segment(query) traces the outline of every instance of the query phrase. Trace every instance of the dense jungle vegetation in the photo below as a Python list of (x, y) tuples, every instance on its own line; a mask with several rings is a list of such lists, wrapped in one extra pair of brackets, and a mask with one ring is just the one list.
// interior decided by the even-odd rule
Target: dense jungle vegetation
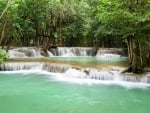
[(0, 0), (0, 46), (31, 46), (42, 47), (46, 50), (54, 46), (64, 46), (70, 47), (74, 46), (97, 47), (128, 47), (129, 57), (129, 67), (128, 71), (131, 71), (136, 73), (140, 73), (144, 72), (144, 68), (146, 65), (150, 65), (150, 0)]

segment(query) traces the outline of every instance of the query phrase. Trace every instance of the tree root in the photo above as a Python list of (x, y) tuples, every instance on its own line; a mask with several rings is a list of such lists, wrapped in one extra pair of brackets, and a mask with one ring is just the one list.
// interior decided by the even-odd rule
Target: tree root
[(121, 72), (123, 75), (123, 73), (132, 72), (130, 65), (129, 67)]

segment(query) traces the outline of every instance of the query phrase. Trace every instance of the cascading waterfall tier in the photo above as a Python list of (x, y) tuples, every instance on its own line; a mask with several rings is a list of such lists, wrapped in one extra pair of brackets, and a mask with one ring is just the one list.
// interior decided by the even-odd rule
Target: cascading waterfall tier
[(16, 47), (18, 48), (13, 47), (12, 49), (8, 50), (9, 57), (12, 58), (18, 58), (35, 57), (41, 57), (43, 55), (47, 56), (48, 55), (49, 57), (56, 56), (63, 56), (67, 57), (78, 56), (82, 56), (84, 57), (88, 56), (92, 56), (108, 58), (120, 58), (121, 56), (126, 57), (128, 56), (128, 53), (126, 48), (102, 48), (86, 47), (62, 47), (52, 48), (49, 50), (47, 50), (47, 53), (42, 51), (42, 48), (30, 47)]
[(40, 69), (41, 70), (44, 64), (42, 63), (28, 63), (24, 62), (26, 63), (10, 63), (0, 64), (0, 70), (3, 71), (12, 71), (25, 70), (29, 70)]
[(121, 72), (115, 71), (100, 71), (96, 69), (88, 69), (78, 70), (74, 69), (70, 69), (64, 74), (69, 77), (84, 79), (82, 78), (87, 79), (103, 80), (116, 81), (121, 81), (134, 82), (149, 83), (150, 83), (150, 74), (146, 74), (145, 76), (139, 77), (141, 76), (126, 75), (119, 73)]
[(69, 65), (65, 65), (55, 64), (56, 63), (53, 64), (45, 63), (42, 68), (42, 70), (45, 70), (49, 72), (59, 73), (63, 73), (67, 71), (67, 70), (71, 68)]
[(30, 57), (41, 57), (40, 51), (41, 50), (35, 47), (17, 47), (19, 48), (15, 48), (8, 50), (9, 57), (12, 58), (17, 58)]
[(95, 48), (83, 47), (56, 47), (58, 48), (51, 49), (49, 52), (53, 54), (55, 56), (95, 56), (96, 52), (96, 49)]
[(27, 70), (44, 70), (50, 72), (59, 73), (63, 73), (70, 68), (72, 68), (68, 65), (61, 65), (53, 63), (51, 64), (45, 63), (29, 62), (31, 63), (27, 62), (23, 62), (21, 63), (10, 63), (0, 64), (0, 70), (3, 71), (12, 71)]
[(43, 70), (48, 72), (57, 73), (61, 73), (60, 77), (61, 76), (63, 76), (69, 78), (87, 79), (101, 80), (114, 81), (122, 81), (133, 82), (150, 83), (150, 73), (148, 73), (144, 76), (136, 76), (125, 74), (120, 74), (120, 72), (118, 71), (103, 71), (95, 69), (89, 68), (82, 69), (78, 69), (74, 68), (69, 65), (60, 64), (54, 63), (40, 63), (33, 62), (29, 63), (25, 62), (26, 63), (22, 62), (23, 63), (10, 63), (0, 64), (0, 70), (3, 71), (10, 71), (27, 70)]
[(127, 57), (128, 56), (127, 52), (128, 54), (127, 49), (123, 48), (99, 48), (97, 51), (96, 57), (100, 57), (113, 58), (111, 57), (116, 58), (118, 58), (122, 56), (126, 56)]
[(127, 57), (128, 55), (127, 49), (125, 48), (94, 48), (90, 47), (92, 48), (88, 47), (56, 47), (58, 48), (53, 48), (49, 50), (51, 51), (48, 51), (49, 56), (69, 56), (67, 57), (74, 56), (93, 56), (100, 57), (113, 58), (111, 57), (120, 58), (122, 56), (123, 56)]

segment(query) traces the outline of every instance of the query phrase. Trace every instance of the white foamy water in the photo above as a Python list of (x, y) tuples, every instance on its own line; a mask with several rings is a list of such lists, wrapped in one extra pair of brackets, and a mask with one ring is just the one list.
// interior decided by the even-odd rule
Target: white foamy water
[(148, 73), (142, 76), (133, 76), (132, 74), (128, 75), (127, 74), (125, 75), (119, 73), (121, 72), (117, 71), (104, 71), (91, 68), (80, 69), (75, 69), (73, 68), (69, 65), (64, 65), (52, 63), (37, 63), (34, 62), (30, 63), (9, 63), (1, 64), (0, 67), (1, 71), (0, 74), (11, 73), (19, 73), (26, 74), (31, 73), (48, 75), (52, 76), (57, 80), (65, 81), (74, 83), (85, 84), (100, 84), (113, 85), (117, 85), (129, 87), (149, 87), (150, 85), (150, 73)]
[(81, 78), (75, 78), (67, 77), (66, 75), (57, 73), (58, 74), (54, 73), (49, 73), (54, 76), (52, 77), (56, 80), (63, 81), (65, 82), (78, 84), (82, 85), (86, 84), (84, 85), (88, 84), (86, 85), (117, 85), (128, 88), (128, 89), (133, 88), (140, 88), (144, 89), (146, 88), (150, 88), (150, 84), (145, 83), (131, 82), (122, 81), (106, 80), (98, 80), (86, 78), (87, 79)]
[[(14, 73), (19, 74), (17, 73), (24, 75), (22, 76), (26, 75), (31, 74), (43, 75), (47, 75), (43, 77), (46, 77), (48, 79), (53, 79), (57, 81), (61, 81), (71, 83), (82, 85), (116, 85), (128, 88), (128, 89), (133, 88), (140, 88), (144, 89), (146, 88), (150, 88), (150, 84), (146, 83), (136, 82), (131, 82), (116, 80), (99, 80), (87, 78), (75, 77), (77, 75), (69, 76), (68, 78), (68, 72), (64, 73), (58, 73), (50, 72), (43, 70), (38, 70), (34, 69), (36, 70), (27, 70), (11, 71), (1, 71), (0, 74), (16, 74)], [(79, 74), (81, 74), (80, 72)]]
[(105, 58), (120, 58), (121, 56), (122, 55), (114, 54), (102, 54), (104, 55), (99, 55), (96, 57)]
[(120, 58), (120, 56), (127, 56), (127, 49), (121, 48), (101, 48), (85, 47), (58, 47), (54, 49), (49, 50), (53, 53), (54, 56), (72, 56), (70, 57), (75, 56), (92, 56), (110, 58)]
[(67, 55), (67, 57), (82, 56), (95, 56), (96, 52), (95, 48), (90, 47), (92, 48), (88, 47), (58, 47), (55, 49), (51, 49), (51, 52), (56, 56), (61, 56), (66, 57)]
[(40, 55), (40, 50), (38, 48), (32, 47), (21, 47), (19, 48), (15, 48), (8, 51), (9, 57), (12, 58), (20, 58), (33, 57), (42, 57), (41, 53)]

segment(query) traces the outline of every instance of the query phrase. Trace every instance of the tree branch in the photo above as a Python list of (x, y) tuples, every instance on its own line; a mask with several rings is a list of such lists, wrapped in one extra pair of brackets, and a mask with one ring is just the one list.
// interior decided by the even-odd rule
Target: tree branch
[(10, 5), (11, 1), (12, 0), (8, 0), (7, 4), (4, 10), (3, 11), (0, 16), (0, 21), (3, 16), (7, 11)]

